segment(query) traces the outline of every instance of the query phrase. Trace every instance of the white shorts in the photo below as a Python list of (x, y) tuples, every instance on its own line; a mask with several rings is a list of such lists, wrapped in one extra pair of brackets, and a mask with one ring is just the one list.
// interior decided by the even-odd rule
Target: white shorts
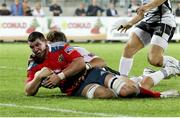
[(156, 24), (158, 23), (154, 24), (149, 24), (145, 22), (142, 22), (136, 26), (133, 31), (140, 39), (145, 46), (150, 43), (151, 44), (157, 45), (161, 47), (165, 50), (168, 46), (168, 41), (170, 41), (175, 31), (175, 27), (172, 27), (166, 24)]

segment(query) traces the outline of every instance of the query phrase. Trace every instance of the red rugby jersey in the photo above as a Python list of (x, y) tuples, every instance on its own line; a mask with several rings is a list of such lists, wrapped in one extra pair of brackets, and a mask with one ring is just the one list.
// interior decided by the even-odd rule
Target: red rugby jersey
[[(73, 60), (74, 59), (81, 56), (75, 49), (67, 44), (57, 43), (56, 43), (52, 45), (48, 45), (48, 53), (46, 59), (41, 63), (40, 64), (36, 63), (34, 59), (30, 57), (31, 61), (29, 61), (27, 73), (27, 78), (26, 82), (33, 80), (35, 73), (40, 70), (44, 67), (47, 67), (54, 71), (55, 73), (59, 73), (60, 72), (68, 66)], [(60, 82), (62, 83), (62, 84), (66, 82), (64, 81)], [(67, 89), (72, 86), (69, 86), (69, 87), (65, 89)], [(66, 92), (66, 90), (63, 91)]]

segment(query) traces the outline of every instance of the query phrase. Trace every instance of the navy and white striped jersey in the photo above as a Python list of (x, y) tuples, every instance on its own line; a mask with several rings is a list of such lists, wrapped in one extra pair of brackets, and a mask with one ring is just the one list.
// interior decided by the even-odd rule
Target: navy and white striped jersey
[[(172, 27), (176, 27), (175, 19), (173, 13), (172, 14), (172, 9), (171, 5), (170, 0), (166, 0), (163, 4), (153, 9), (152, 9), (146, 13), (145, 12), (144, 19), (142, 21), (149, 23), (162, 23), (167, 24)], [(152, 1), (150, 0), (141, 0), (143, 5), (148, 3)]]

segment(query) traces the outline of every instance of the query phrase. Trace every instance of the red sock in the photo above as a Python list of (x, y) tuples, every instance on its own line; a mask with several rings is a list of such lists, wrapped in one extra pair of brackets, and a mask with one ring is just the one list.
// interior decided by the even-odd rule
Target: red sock
[(160, 94), (161, 96), (160, 92), (153, 91), (140, 87), (139, 86), (140, 92), (138, 96), (139, 97), (147, 97), (160, 98)]

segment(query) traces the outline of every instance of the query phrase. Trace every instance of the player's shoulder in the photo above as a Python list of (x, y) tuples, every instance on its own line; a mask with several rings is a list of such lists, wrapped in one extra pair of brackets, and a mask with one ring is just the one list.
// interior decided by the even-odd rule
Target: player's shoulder
[(28, 60), (28, 70), (29, 70), (39, 64), (37, 63), (36, 63), (34, 55), (33, 54), (31, 55), (30, 56)]
[(49, 50), (50, 52), (54, 52), (58, 50), (62, 50), (67, 44), (64, 42), (53, 42), (55, 43), (48, 44)]
[(88, 50), (82, 47), (76, 46), (74, 46), (74, 50), (75, 49), (79, 52), (90, 52)]
[(64, 42), (53, 42), (55, 43), (48, 44), (49, 48), (49, 52), (54, 52), (63, 50), (62, 51), (68, 54), (70, 54), (75, 51), (74, 47), (70, 46), (68, 43)]

